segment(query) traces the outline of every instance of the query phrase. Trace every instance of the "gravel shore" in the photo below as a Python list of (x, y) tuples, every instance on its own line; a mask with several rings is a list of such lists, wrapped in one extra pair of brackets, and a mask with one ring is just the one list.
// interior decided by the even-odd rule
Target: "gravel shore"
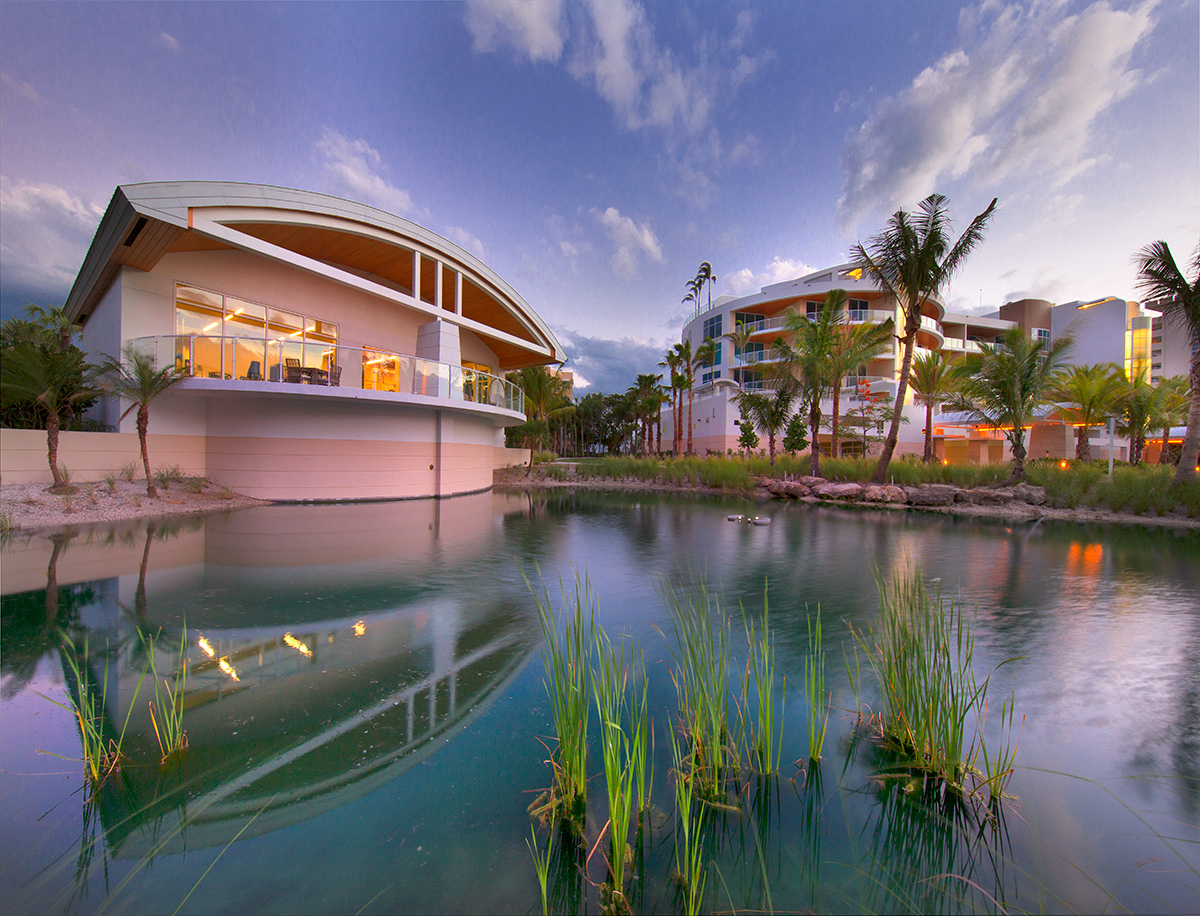
[(49, 493), (46, 483), (0, 485), (0, 518), (5, 529), (29, 532), (73, 526), (232, 510), (265, 503), (261, 500), (241, 495), (214, 484), (201, 485), (201, 480), (171, 482), (168, 488), (158, 487), (159, 496), (154, 499), (147, 497), (145, 480), (126, 481), (120, 478), (111, 488), (105, 483), (86, 483), (77, 485), (77, 491), (69, 496)]

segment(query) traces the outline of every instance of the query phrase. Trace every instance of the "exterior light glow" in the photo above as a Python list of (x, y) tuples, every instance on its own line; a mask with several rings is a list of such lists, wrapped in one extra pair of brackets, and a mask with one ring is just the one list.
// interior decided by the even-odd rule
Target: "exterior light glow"
[(1067, 469), (1069, 465), (1067, 461), (1066, 460), (1062, 460), (1061, 462), (1060, 460), (1060, 468), (1065, 469)]
[(365, 623), (362, 619), (353, 624), (354, 636), (359, 637), (365, 635)]
[(226, 658), (221, 658), (218, 662), (219, 668), (234, 681), (238, 681), (240, 680), (235, 669)]
[(215, 652), (206, 637), (199, 637), (198, 644), (201, 650), (210, 658), (214, 658)]
[(312, 658), (312, 651), (302, 642), (298, 640), (289, 633), (283, 636), (284, 643), (295, 649), (307, 658)]
[(221, 323), (220, 321), (216, 321), (204, 327), (204, 332), (207, 332), (218, 327)]

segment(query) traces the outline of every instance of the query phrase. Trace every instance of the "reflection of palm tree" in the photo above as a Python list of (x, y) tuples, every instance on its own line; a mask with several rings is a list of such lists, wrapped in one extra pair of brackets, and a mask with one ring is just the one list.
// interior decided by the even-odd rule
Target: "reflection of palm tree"
[(1148, 299), (1155, 300), (1154, 307), (1162, 312), (1164, 324), (1172, 325), (1188, 337), (1192, 351), (1190, 370), (1191, 401), (1181, 455), (1172, 484), (1181, 484), (1195, 477), (1197, 463), (1200, 458), (1200, 245), (1196, 249), (1190, 266), (1193, 278), (1190, 282), (1178, 267), (1166, 242), (1156, 241), (1141, 250), (1136, 259), (1139, 272), (1138, 286)]
[(911, 369), (916, 336), (920, 326), (922, 306), (935, 298), (980, 240), (998, 202), (995, 198), (984, 212), (975, 217), (955, 243), (950, 244), (950, 221), (946, 209), (947, 197), (934, 193), (920, 203), (916, 217), (902, 209), (895, 212), (884, 230), (866, 245), (856, 244), (852, 250), (854, 264), (896, 300), (905, 322), (902, 335), (903, 355), (893, 417), (880, 458), (872, 477), (872, 483), (883, 484), (887, 479), (887, 471), (896, 446)]

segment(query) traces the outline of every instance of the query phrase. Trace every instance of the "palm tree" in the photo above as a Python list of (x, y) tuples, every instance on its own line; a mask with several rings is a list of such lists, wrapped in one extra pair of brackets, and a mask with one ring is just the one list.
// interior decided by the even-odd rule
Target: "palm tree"
[[(717, 277), (712, 271), (712, 267), (711, 263), (707, 261), (703, 261), (698, 268), (697, 274), (693, 282), (697, 284), (697, 292), (702, 292), (707, 284), (708, 288), (708, 305), (711, 309), (711, 286), (716, 283)], [(697, 306), (700, 302), (697, 298)]]
[(149, 498), (157, 498), (149, 461), (147, 439), (150, 404), (184, 377), (182, 369), (173, 365), (158, 368), (153, 357), (130, 344), (123, 350), (124, 363), (110, 359), (104, 367), (105, 376), (101, 384), (106, 392), (132, 402), (120, 417), (121, 420), (136, 408), (136, 424)]
[(663, 376), (654, 374), (638, 374), (635, 384), (626, 391), (636, 410), (641, 430), (640, 435), (640, 451), (644, 455), (650, 451), (653, 441), (651, 430), (651, 419), (661, 405), (662, 395), (658, 383)]
[(1158, 385), (1165, 389), (1162, 399), (1160, 422), (1163, 429), (1163, 438), (1158, 461), (1158, 465), (1166, 465), (1171, 463), (1168, 447), (1171, 427), (1186, 423), (1187, 409), (1190, 401), (1188, 381), (1186, 377), (1177, 375), (1161, 379)]
[(526, 439), (528, 445), (532, 450), (542, 445), (551, 418), (565, 416), (573, 409), (568, 393), (568, 383), (553, 374), (544, 365), (524, 368), (508, 374), (507, 378), (521, 388), (525, 396), (526, 423), (520, 428)]
[(953, 374), (953, 362), (941, 351), (932, 351), (918, 355), (914, 361), (912, 370), (911, 383), (916, 402), (926, 407), (925, 434), (923, 461), (928, 464), (934, 462), (933, 435), (933, 412), (935, 408), (949, 400), (958, 385)]
[(703, 284), (697, 276), (686, 282), (685, 286), (688, 291), (682, 299), (682, 303), (693, 303), (694, 309), (698, 314)]
[[(692, 445), (692, 415), (694, 395), (693, 390), (695, 374), (695, 355), (692, 348), (690, 338), (674, 345), (673, 351), (677, 361), (678, 370), (681, 376), (681, 393), (680, 408), (677, 414), (682, 414), (682, 392), (686, 390), (688, 399), (687, 438), (687, 454), (691, 455)], [(678, 420), (679, 436), (679, 449), (676, 454), (681, 453), (683, 448), (683, 437), (682, 416)]]
[(878, 463), (872, 477), (872, 482), (878, 484), (885, 482), (889, 465), (896, 446), (912, 363), (914, 346), (924, 303), (937, 297), (952, 275), (961, 267), (971, 250), (981, 241), (986, 227), (997, 205), (995, 198), (985, 211), (974, 218), (964, 233), (951, 245), (949, 240), (950, 222), (946, 207), (947, 197), (934, 193), (920, 203), (918, 216), (914, 217), (901, 208), (893, 214), (886, 229), (870, 241), (868, 247), (857, 243), (852, 250), (853, 263), (896, 300), (904, 315), (903, 355), (892, 422)]
[(827, 293), (827, 299), (836, 300), (836, 307), (839, 320), (842, 324), (830, 350), (829, 357), (830, 383), (832, 390), (831, 421), (831, 456), (836, 457), (840, 455), (839, 425), (841, 381), (850, 371), (878, 356), (888, 349), (893, 335), (894, 321), (890, 318), (881, 324), (863, 323), (852, 325), (845, 323), (849, 314), (843, 309), (847, 296), (845, 290), (836, 289)]
[(974, 420), (1005, 431), (1014, 456), (1013, 472), (1004, 485), (1016, 483), (1024, 477), (1025, 449), (1025, 428), (1034, 424), (1037, 409), (1047, 403), (1050, 389), (1075, 341), (1067, 333), (1052, 341), (1031, 338), (1021, 328), (1012, 328), (995, 345), (980, 343), (981, 353), (968, 354), (958, 361), (954, 371), (960, 387), (948, 402), (949, 409), (966, 413)]
[(47, 455), (53, 483), (51, 489), (52, 493), (70, 493), (75, 491), (65, 479), (57, 462), (59, 434), (65, 422), (69, 422), (76, 406), (95, 397), (99, 392), (96, 383), (100, 367), (87, 364), (84, 353), (69, 343), (64, 350), (57, 335), (39, 340), (29, 338), (5, 349), (0, 365), (0, 402), (10, 404), (22, 401), (32, 401), (44, 411), (48, 450)]
[(1193, 278), (1190, 282), (1178, 267), (1166, 242), (1160, 240), (1152, 243), (1140, 251), (1135, 258), (1139, 273), (1138, 289), (1163, 313), (1164, 323), (1175, 327), (1187, 335), (1192, 347), (1189, 382), (1191, 390), (1191, 401), (1182, 451), (1172, 485), (1179, 485), (1195, 477), (1200, 451), (1200, 244), (1195, 250), (1190, 267)]
[(1120, 378), (1116, 366), (1108, 363), (1082, 366), (1071, 366), (1060, 376), (1051, 390), (1050, 397), (1059, 403), (1060, 411), (1066, 420), (1075, 424), (1077, 437), (1075, 455), (1077, 460), (1091, 460), (1089, 433), (1090, 428), (1104, 423), (1117, 410), (1117, 400), (1120, 389)]
[(696, 349), (692, 357), (692, 361), (688, 369), (688, 422), (687, 455), (694, 455), (693, 438), (694, 427), (692, 415), (693, 401), (693, 390), (697, 370), (712, 366), (716, 358), (716, 343), (710, 338), (706, 338)]
[(681, 418), (682, 392), (685, 386), (685, 378), (681, 371), (681, 356), (673, 349), (667, 352), (663, 360), (658, 363), (660, 367), (667, 368), (669, 374), (673, 416), (673, 430), (672, 451), (677, 457), (681, 451), (682, 427)]
[[(744, 355), (749, 346), (755, 329), (747, 322), (737, 321), (735, 328), (723, 335), (725, 339), (729, 340), (733, 348), (733, 355), (735, 359)], [(743, 387), (746, 371), (743, 367), (739, 387)]]
[(1131, 464), (1140, 464), (1148, 431), (1158, 425), (1163, 412), (1166, 390), (1151, 383), (1139, 364), (1135, 363), (1130, 374), (1122, 370), (1118, 376), (1116, 397), (1117, 411), (1117, 431), (1130, 440), (1129, 460)]
[(820, 427), (821, 401), (831, 381), (830, 355), (839, 337), (841, 316), (838, 310), (838, 289), (829, 292), (812, 320), (794, 307), (788, 308), (783, 333), (774, 345), (782, 357), (773, 373), (776, 385), (798, 385), (802, 399), (807, 402), (809, 421), (808, 426), (812, 436), (810, 455), (811, 475), (820, 477), (820, 451), (817, 434)]
[(738, 405), (743, 418), (748, 418), (758, 430), (767, 435), (769, 446), (769, 458), (771, 467), (775, 465), (776, 440), (781, 431), (785, 429), (792, 414), (792, 408), (797, 390), (794, 385), (780, 385), (771, 395), (763, 392), (738, 389), (733, 395), (734, 402)]

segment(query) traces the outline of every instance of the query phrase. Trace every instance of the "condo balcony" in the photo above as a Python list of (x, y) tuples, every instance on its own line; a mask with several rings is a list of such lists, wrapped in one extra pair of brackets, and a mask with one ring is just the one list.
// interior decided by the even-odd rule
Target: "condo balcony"
[(516, 384), (482, 371), (376, 348), (248, 337), (174, 335), (134, 338), (130, 344), (152, 358), (156, 366), (174, 365), (185, 377), (184, 388), (242, 391), (357, 396), (367, 391), (395, 395), (400, 402), (426, 398), (494, 408), (524, 415), (524, 393)]

